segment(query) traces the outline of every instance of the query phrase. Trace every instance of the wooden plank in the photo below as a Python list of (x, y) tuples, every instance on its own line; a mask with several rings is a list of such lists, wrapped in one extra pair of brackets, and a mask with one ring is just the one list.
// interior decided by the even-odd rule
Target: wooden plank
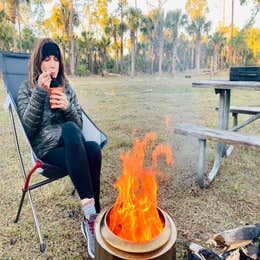
[[(230, 112), (233, 113), (248, 114), (255, 115), (259, 113), (260, 113), (260, 107), (253, 107), (237, 106), (231, 106), (230, 108)], [(219, 108), (217, 105), (216, 110), (220, 109)]]
[(208, 88), (225, 89), (241, 89), (256, 90), (260, 91), (260, 82), (254, 81), (238, 81), (220, 80), (201, 80), (193, 82), (192, 83), (192, 87)]
[(195, 125), (189, 124), (184, 124), (177, 126), (175, 129), (175, 133), (180, 134), (193, 136), (203, 140), (210, 139), (219, 142), (223, 142), (229, 144), (233, 144), (244, 145), (253, 146), (259, 148), (260, 148), (260, 137), (256, 136), (248, 135), (228, 130), (224, 130), (220, 129), (203, 127)]

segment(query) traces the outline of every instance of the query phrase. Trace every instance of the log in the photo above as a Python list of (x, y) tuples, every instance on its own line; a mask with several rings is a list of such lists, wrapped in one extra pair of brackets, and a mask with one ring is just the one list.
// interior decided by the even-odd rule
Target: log
[(226, 248), (226, 250), (231, 250), (248, 245), (258, 238), (259, 238), (260, 234), (260, 224), (255, 224), (257, 225), (250, 225), (244, 226), (229, 230), (221, 232), (213, 236), (213, 240), (212, 240), (215, 244), (217, 246)]
[(228, 260), (240, 260), (240, 254), (239, 249), (237, 249), (230, 254), (230, 255), (223, 259)]
[(222, 258), (210, 249), (208, 249), (204, 248), (199, 245), (194, 243), (190, 243), (189, 248), (192, 253), (199, 257), (203, 260), (222, 260)]
[(252, 245), (250, 245), (246, 247), (242, 247), (241, 250), (245, 256), (249, 257), (251, 259), (257, 260), (260, 255), (259, 249), (260, 251), (259, 247)]
[(186, 259), (191, 260), (202, 260), (202, 258), (194, 253), (189, 253), (188, 256), (188, 258)]

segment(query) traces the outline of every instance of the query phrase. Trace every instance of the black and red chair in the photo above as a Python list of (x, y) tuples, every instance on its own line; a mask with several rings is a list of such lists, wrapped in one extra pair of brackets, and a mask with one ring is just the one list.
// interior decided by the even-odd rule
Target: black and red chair
[[(64, 170), (53, 165), (47, 164), (38, 158), (34, 152), (22, 124), (17, 111), (17, 96), (20, 84), (27, 77), (30, 54), (22, 53), (0, 52), (0, 70), (2, 70), (3, 78), (7, 94), (6, 100), (4, 106), (9, 112), (14, 138), (19, 162), (22, 175), (24, 180), (21, 199), (15, 220), (13, 221), (17, 223), (19, 219), (25, 196), (27, 194), (31, 208), (36, 229), (38, 234), (40, 245), (40, 251), (44, 252), (46, 247), (42, 236), (36, 212), (32, 199), (31, 193), (30, 191), (61, 178), (49, 178), (44, 176), (51, 176), (53, 172), (64, 172)], [(83, 128), (83, 133), (86, 140), (97, 142), (102, 149), (107, 142), (107, 137), (95, 124), (82, 108)], [(33, 166), (26, 174), (24, 163), (24, 157), (21, 152), (18, 136), (18, 129), (21, 129), (22, 135), (30, 149)], [(43, 179), (35, 183), (30, 184), (31, 177), (35, 172), (42, 175)], [(17, 116), (14, 116), (14, 111)], [(17, 127), (17, 122), (20, 127)]]

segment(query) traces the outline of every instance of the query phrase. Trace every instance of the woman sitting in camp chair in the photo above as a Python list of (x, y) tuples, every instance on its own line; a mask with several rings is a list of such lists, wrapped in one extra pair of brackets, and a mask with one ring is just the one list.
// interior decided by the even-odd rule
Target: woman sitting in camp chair
[[(99, 196), (100, 192), (101, 148), (97, 143), (85, 141), (82, 131), (82, 114), (78, 100), (65, 74), (64, 62), (60, 47), (52, 39), (46, 38), (39, 41), (31, 55), (29, 67), (28, 81), (22, 83), (19, 90), (18, 97), (18, 112), (35, 153), (43, 162), (51, 164), (64, 169), (69, 175), (80, 197), (84, 214), (84, 218), (81, 225), (82, 232), (87, 241), (88, 252), (90, 257), (94, 258), (94, 222), (97, 214), (100, 210)], [(64, 177), (62, 176), (48, 176), (51, 177)]]

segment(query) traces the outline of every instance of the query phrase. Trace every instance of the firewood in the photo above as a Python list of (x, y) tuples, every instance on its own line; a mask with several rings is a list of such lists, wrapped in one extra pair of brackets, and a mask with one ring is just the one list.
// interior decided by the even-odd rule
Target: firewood
[(204, 248), (199, 245), (194, 243), (190, 243), (189, 248), (191, 251), (193, 253), (200, 257), (200, 259), (211, 260), (221, 260), (222, 258), (210, 249), (208, 249)]
[(249, 225), (221, 232), (213, 236), (213, 240), (216, 246), (223, 247), (225, 247), (227, 251), (228, 250), (232, 250), (249, 244), (260, 236), (260, 224), (255, 224), (257, 225)]
[(230, 255), (225, 258), (225, 260), (240, 260), (240, 254), (239, 249), (237, 249), (233, 251)]
[(198, 255), (194, 253), (189, 253), (188, 256), (187, 260), (202, 260), (202, 258)]
[(242, 247), (241, 250), (245, 255), (246, 256), (250, 258), (251, 259), (257, 260), (260, 253), (259, 251), (259, 247), (252, 245), (250, 245), (246, 247)]

